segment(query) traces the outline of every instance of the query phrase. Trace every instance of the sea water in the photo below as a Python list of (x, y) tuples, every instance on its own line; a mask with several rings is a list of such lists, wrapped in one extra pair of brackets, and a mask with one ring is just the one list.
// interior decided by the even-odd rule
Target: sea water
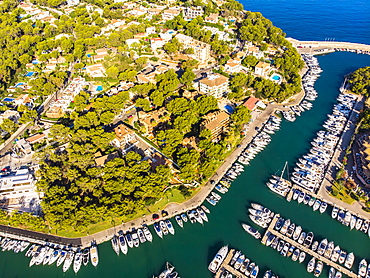
[[(297, 278), (314, 276), (306, 271), (307, 258), (304, 264), (300, 264), (278, 254), (277, 251), (263, 245), (244, 231), (241, 226), (242, 222), (251, 224), (246, 210), (252, 202), (260, 203), (303, 227), (304, 231), (314, 231), (316, 241), (325, 238), (332, 240), (348, 252), (354, 251), (356, 258), (353, 270), (357, 271), (360, 259), (364, 257), (370, 259), (370, 240), (367, 235), (355, 230), (351, 231), (330, 218), (331, 207), (325, 213), (313, 212), (311, 208), (293, 201), (289, 203), (284, 199), (271, 192), (265, 185), (271, 175), (282, 169), (286, 160), (292, 169), (297, 159), (309, 149), (310, 142), (322, 125), (332, 108), (344, 75), (360, 67), (370, 66), (370, 56), (342, 52), (319, 57), (320, 65), (324, 71), (314, 86), (319, 94), (312, 109), (306, 112), (293, 123), (283, 122), (280, 131), (273, 135), (271, 144), (252, 161), (251, 165), (245, 168), (245, 172), (235, 181), (227, 194), (222, 199), (215, 208), (206, 204), (211, 210), (208, 223), (204, 225), (185, 223), (183, 230), (172, 219), (176, 232), (174, 236), (169, 235), (160, 240), (150, 226), (154, 238), (152, 243), (147, 242), (138, 248), (130, 249), (127, 255), (116, 256), (109, 242), (99, 245), (99, 264), (96, 268), (90, 265), (86, 267), (82, 266), (78, 274), (74, 274), (72, 268), (66, 273), (54, 265), (28, 267), (29, 261), (24, 255), (11, 252), (0, 252), (0, 277), (95, 277), (107, 277), (146, 278), (159, 273), (164, 267), (166, 260), (174, 265), (182, 278), (209, 278), (214, 276), (206, 268), (219, 248), (226, 244), (231, 248), (239, 249), (260, 267), (260, 278), (266, 269), (271, 269), (281, 277)], [(261, 12), (286, 32), (288, 36), (303, 40), (323, 40), (327, 37), (334, 37), (338, 40), (369, 43), (369, 13), (370, 5), (369, 1), (299, 0), (243, 0), (246, 9)], [(327, 277), (329, 268), (325, 267), (321, 277)]]

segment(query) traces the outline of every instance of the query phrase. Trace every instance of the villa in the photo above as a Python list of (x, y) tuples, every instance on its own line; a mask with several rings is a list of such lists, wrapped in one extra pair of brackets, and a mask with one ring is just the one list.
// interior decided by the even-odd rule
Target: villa
[(255, 74), (259, 76), (266, 77), (267, 77), (270, 72), (272, 68), (271, 69), (271, 65), (272, 64), (260, 61), (259, 61), (255, 67)]

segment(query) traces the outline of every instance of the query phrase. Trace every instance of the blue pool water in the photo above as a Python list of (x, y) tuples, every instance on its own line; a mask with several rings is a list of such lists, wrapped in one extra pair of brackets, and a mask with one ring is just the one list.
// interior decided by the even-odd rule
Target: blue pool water
[(11, 98), (7, 97), (2, 100), (5, 102), (13, 102), (14, 100), (14, 98)]
[(40, 62), (38, 60), (34, 60), (33, 59), (32, 64), (38, 64)]
[(24, 85), (26, 83), (20, 82), (16, 84), (15, 87), (18, 87)]
[(29, 72), (27, 72), (26, 76), (25, 74), (26, 77), (30, 77), (36, 73), (31, 71)]
[(224, 106), (224, 108), (228, 111), (226, 112), (233, 113), (234, 112), (234, 108), (232, 106), (228, 105)]
[(100, 85), (99, 85), (96, 87), (96, 91), (102, 91), (103, 89), (104, 88)]
[(91, 57), (93, 55), (91, 54), (86, 54), (87, 57)]
[(280, 81), (281, 77), (278, 75), (273, 75), (271, 78), (271, 79), (276, 81)]

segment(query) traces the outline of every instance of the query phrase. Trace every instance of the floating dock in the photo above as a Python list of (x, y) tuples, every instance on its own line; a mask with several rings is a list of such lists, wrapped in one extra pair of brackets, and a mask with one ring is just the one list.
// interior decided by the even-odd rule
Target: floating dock
[(214, 277), (216, 278), (220, 278), (225, 269), (226, 270), (230, 273), (236, 277), (241, 278), (246, 278), (248, 277), (244, 274), (235, 269), (230, 265), (229, 264), (234, 254), (235, 250), (236, 249), (230, 249), (230, 250), (225, 259), (216, 273)]
[(333, 267), (337, 270), (341, 272), (349, 277), (357, 277), (359, 276), (352, 271), (336, 263), (325, 257), (302, 245), (290, 238), (282, 234), (278, 231), (274, 230), (274, 228), (280, 216), (280, 214), (276, 214), (272, 220), (263, 237), (262, 238), (261, 243), (265, 245), (269, 234), (272, 234), (282, 239), (283, 240), (296, 248), (298, 248), (302, 251), (303, 251), (307, 254), (312, 256), (321, 261), (327, 265)]

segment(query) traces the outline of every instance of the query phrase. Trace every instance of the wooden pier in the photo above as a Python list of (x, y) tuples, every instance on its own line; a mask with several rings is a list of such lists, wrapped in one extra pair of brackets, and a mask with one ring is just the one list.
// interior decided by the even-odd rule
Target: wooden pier
[(229, 264), (234, 254), (235, 250), (236, 249), (230, 249), (230, 250), (225, 259), (221, 265), (215, 276), (215, 278), (220, 278), (225, 269), (226, 270), (233, 275), (238, 278), (246, 278), (248, 277), (244, 274), (235, 269)]
[(282, 234), (278, 231), (274, 230), (274, 228), (280, 216), (279, 214), (276, 214), (271, 222), (264, 235), (262, 238), (261, 243), (265, 245), (268, 237), (271, 234), (275, 235), (296, 248), (298, 248), (302, 251), (309, 255), (316, 258), (316, 259), (321, 261), (327, 265), (333, 267), (337, 270), (341, 272), (349, 277), (354, 277), (354, 278), (358, 277), (358, 275), (352, 271), (336, 263), (325, 257), (302, 245), (290, 238)]

